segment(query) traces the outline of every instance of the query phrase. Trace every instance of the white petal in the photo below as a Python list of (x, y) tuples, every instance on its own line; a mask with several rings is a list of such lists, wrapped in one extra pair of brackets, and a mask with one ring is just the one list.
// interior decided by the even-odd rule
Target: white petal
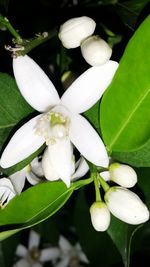
[(26, 247), (24, 245), (20, 244), (17, 246), (16, 255), (19, 257), (25, 257), (26, 256), (28, 251)]
[(10, 179), (6, 178), (1, 178), (0, 181), (0, 188), (4, 188), (2, 187), (7, 188), (10, 190), (14, 192), (14, 188), (12, 183), (11, 183)]
[(30, 266), (35, 267), (43, 267), (43, 265), (41, 263), (37, 262), (34, 263)]
[(107, 230), (110, 224), (110, 220), (111, 218), (109, 210), (104, 202), (100, 201), (98, 202), (94, 202), (90, 208), (91, 221), (93, 226), (96, 231), (98, 231), (102, 232)]
[(64, 254), (68, 254), (71, 250), (72, 249), (72, 245), (70, 243), (64, 236), (60, 236), (59, 241), (59, 246), (62, 251)]
[(28, 248), (31, 249), (35, 247), (38, 247), (40, 243), (40, 235), (36, 232), (32, 230), (30, 232), (29, 239)]
[(104, 92), (111, 82), (114, 75), (117, 69), (118, 65), (118, 63), (114, 61), (108, 61), (108, 62), (101, 66), (97, 66), (93, 67), (90, 68), (86, 71), (76, 80), (75, 80), (62, 97), (61, 100), (62, 105), (66, 106), (70, 111), (77, 113), (81, 113), (87, 110), (95, 104), (101, 97)]
[(88, 172), (89, 168), (88, 164), (86, 162), (82, 156), (79, 160), (79, 164), (76, 171), (75, 172), (72, 176), (72, 180), (75, 180), (81, 177), (82, 177)]
[(16, 194), (20, 194), (21, 193), (24, 186), (25, 182), (26, 168), (22, 169), (22, 170), (15, 173), (11, 175), (10, 176), (11, 181), (14, 187), (16, 192), (18, 193)]
[(100, 173), (100, 175), (106, 182), (109, 181), (110, 181), (110, 172), (108, 171), (104, 171)]
[(29, 156), (33, 153), (45, 142), (44, 138), (35, 134), (35, 127), (37, 123), (37, 121), (41, 115), (39, 115), (29, 121), (25, 124), (18, 130), (16, 132), (11, 139), (5, 149), (2, 155), (0, 164), (3, 168), (7, 168), (23, 160)]
[(70, 138), (73, 143), (82, 155), (89, 161), (98, 166), (107, 167), (109, 162), (109, 160), (106, 149), (101, 139), (97, 133), (94, 129), (86, 119), (80, 115), (75, 115), (71, 117), (70, 134)]
[(27, 172), (26, 175), (26, 177), (28, 181), (31, 185), (34, 185), (40, 182), (41, 182), (41, 178), (40, 180), (35, 174), (31, 172)]
[(42, 166), (45, 178), (48, 180), (53, 181), (60, 179), (60, 176), (59, 175), (53, 166), (49, 158), (48, 148), (46, 148), (44, 154), (42, 158)]
[(49, 159), (52, 164), (52, 165), (60, 177), (66, 185), (68, 188), (70, 185), (70, 183), (72, 171), (72, 165), (73, 149), (70, 141), (69, 138), (65, 138), (61, 140), (58, 139), (55, 144), (49, 145), (48, 148)]
[(68, 267), (69, 261), (69, 257), (65, 257), (65, 258), (61, 260), (61, 261), (56, 264), (55, 263), (55, 267)]
[(18, 261), (15, 265), (15, 267), (31, 267), (31, 265), (26, 259), (22, 259)]
[(25, 55), (26, 56), (20, 56), (16, 58), (13, 59), (13, 68), (16, 81), (21, 93), (28, 103), (35, 109), (42, 112), (47, 110), (59, 103), (59, 97), (57, 92), (54, 86), (47, 76), (44, 72), (33, 59), (32, 60), (29, 56)]
[(80, 260), (81, 261), (88, 264), (89, 263), (89, 259), (88, 261), (87, 257), (82, 250), (81, 246), (78, 242), (75, 246), (75, 248), (77, 252), (77, 254)]
[(40, 162), (37, 156), (30, 164), (31, 166), (31, 168), (34, 174), (35, 173), (38, 177), (39, 175), (39, 177), (44, 175), (43, 172), (41, 161)]
[(60, 255), (60, 250), (57, 248), (44, 248), (46, 249), (42, 249), (41, 252), (40, 257), (40, 261), (43, 262), (50, 261), (50, 260), (52, 261), (58, 259)]
[(149, 220), (150, 214), (148, 209), (146, 206), (136, 194), (129, 190), (125, 188), (117, 186), (113, 187), (111, 187), (106, 193), (104, 198), (107, 205), (111, 213), (118, 218), (126, 223), (135, 225), (143, 223)]

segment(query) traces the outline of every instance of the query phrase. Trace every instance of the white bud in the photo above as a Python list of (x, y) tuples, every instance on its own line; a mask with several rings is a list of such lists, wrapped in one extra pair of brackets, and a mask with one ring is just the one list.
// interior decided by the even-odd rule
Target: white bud
[(149, 218), (149, 211), (147, 207), (146, 206), (136, 194), (127, 189), (122, 187), (117, 186), (111, 188), (106, 192), (105, 197), (105, 201), (106, 203), (108, 208), (113, 215), (119, 219), (129, 224), (137, 225), (146, 222)]
[(105, 64), (110, 58), (112, 54), (112, 50), (106, 42), (98, 36), (92, 36), (84, 40), (83, 41), (81, 44), (81, 51), (82, 55), (86, 61), (86, 62), (92, 66), (95, 66)]
[(62, 43), (64, 47), (69, 49), (71, 48), (75, 48), (79, 46), (80, 46), (81, 41), (91, 35), (92, 35), (95, 29), (96, 25), (95, 21), (89, 17), (83, 16), (81, 17), (79, 17), (71, 19), (67, 21), (63, 24), (61, 25), (58, 36)]
[(110, 172), (108, 171), (104, 171), (100, 173), (100, 175), (104, 180), (105, 181), (107, 182), (110, 181)]
[(133, 168), (127, 165), (122, 164), (118, 163), (114, 163), (109, 166), (110, 175), (110, 180), (111, 180), (120, 185), (124, 187), (129, 188), (133, 187), (137, 182), (137, 175)]
[(109, 226), (110, 222), (110, 213), (105, 203), (101, 201), (97, 202), (94, 202), (90, 208), (91, 220), (93, 226), (96, 231), (100, 231), (102, 232), (107, 230)]

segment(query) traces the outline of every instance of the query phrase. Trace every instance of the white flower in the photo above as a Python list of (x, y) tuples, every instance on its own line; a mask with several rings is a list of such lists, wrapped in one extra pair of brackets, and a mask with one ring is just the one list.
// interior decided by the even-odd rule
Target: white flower
[(62, 236), (61, 235), (59, 240), (60, 256), (60, 261), (54, 265), (56, 266), (54, 267), (62, 267), (75, 266), (79, 266), (79, 263), (82, 262), (88, 264), (86, 263), (90, 263), (89, 262), (86, 256), (83, 252), (79, 243), (75, 244), (77, 245), (72, 246), (68, 240)]
[(110, 220), (111, 218), (110, 213), (108, 209), (106, 204), (104, 202), (100, 201), (98, 202), (94, 202), (90, 208), (91, 221), (93, 226), (96, 231), (106, 231), (108, 228), (110, 224)]
[(9, 179), (7, 178), (1, 178), (0, 181), (0, 207), (3, 208), (5, 207), (12, 198), (16, 196), (16, 192), (14, 187), (13, 186), (13, 185)]
[(40, 250), (39, 248), (40, 240), (40, 235), (34, 231), (32, 230), (31, 229), (29, 237), (28, 248), (21, 244), (17, 246), (16, 255), (21, 258), (14, 266), (15, 267), (42, 267), (43, 265), (42, 263), (49, 261), (55, 262), (56, 260), (59, 256), (60, 252), (58, 248), (45, 248)]
[[(1, 159), (1, 166), (5, 168), (9, 167), (23, 160), (33, 153), (46, 142), (54, 168), (57, 169), (62, 179), (71, 179), (72, 165), (72, 142), (84, 157), (95, 165), (107, 167), (109, 161), (106, 149), (102, 141), (97, 133), (87, 120), (79, 114), (87, 110), (95, 104), (100, 98), (103, 93), (110, 83), (119, 64), (113, 61), (109, 61), (104, 65), (90, 68), (85, 72), (76, 80), (72, 84), (60, 99), (56, 90), (52, 83), (41, 69), (31, 58), (26, 55), (13, 59), (13, 65), (15, 77), (19, 88), (23, 96), (32, 107), (45, 114), (39, 115), (32, 119), (20, 128), (13, 136), (3, 152)], [(60, 163), (61, 167), (61, 170), (57, 168)], [(64, 149), (65, 153), (62, 152)]]
[(81, 44), (81, 51), (82, 55), (89, 65), (94, 66), (105, 64), (110, 58), (112, 54), (112, 50), (108, 44), (102, 39), (98, 36), (91, 36), (82, 41)]
[(81, 41), (91, 35), (92, 35), (95, 29), (96, 25), (95, 21), (89, 17), (83, 16), (81, 17), (79, 17), (70, 19), (63, 24), (61, 25), (58, 36), (62, 43), (64, 47), (69, 48), (67, 49), (74, 48), (80, 46)]
[(120, 185), (123, 187), (130, 188), (134, 186), (137, 182), (137, 175), (133, 168), (127, 165), (122, 164), (118, 163), (112, 163), (109, 168), (110, 177), (110, 181), (111, 180)]
[(108, 207), (108, 208), (113, 215), (119, 219), (129, 224), (134, 224), (132, 225), (140, 224), (146, 222), (149, 218), (149, 212), (147, 207), (146, 206), (136, 194), (127, 189), (122, 187), (117, 186), (111, 188), (106, 192), (105, 197), (105, 201)]
[(21, 170), (16, 172), (8, 177), (10, 178), (10, 179), (18, 195), (19, 194), (21, 193), (23, 188), (25, 184), (25, 179), (27, 179), (30, 184), (34, 185), (40, 182), (41, 182), (41, 177), (44, 175), (43, 172), (41, 165), (41, 162), (39, 162), (37, 156), (30, 164)]
[[(49, 154), (48, 152), (48, 148), (47, 148), (44, 153), (42, 160), (42, 166), (44, 170), (44, 172), (45, 178), (51, 181), (55, 181), (56, 180), (61, 179), (63, 180), (67, 187), (71, 186), (70, 185), (70, 181), (72, 180), (72, 181), (82, 177), (83, 176), (87, 173), (89, 169), (88, 165), (85, 160), (81, 157), (77, 162), (75, 165), (75, 162), (74, 157), (72, 158), (71, 167), (71, 180), (69, 180), (64, 177), (62, 179), (61, 174), (61, 169), (63, 166), (61, 165), (65, 163), (63, 162), (58, 163), (58, 167), (56, 168), (54, 168), (53, 163), (53, 161), (54, 160), (57, 161), (57, 150), (55, 155), (54, 153), (53, 154), (53, 160), (52, 159), (51, 154), (51, 150)], [(65, 156), (66, 150), (64, 149), (59, 151), (61, 152), (59, 153), (63, 153), (65, 158)], [(54, 157), (54, 155), (55, 156), (55, 160)]]

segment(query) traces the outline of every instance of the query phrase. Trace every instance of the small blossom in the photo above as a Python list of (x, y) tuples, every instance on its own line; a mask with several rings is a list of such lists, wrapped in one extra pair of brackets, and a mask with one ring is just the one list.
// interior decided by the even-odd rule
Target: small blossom
[(91, 220), (93, 226), (96, 231), (100, 231), (102, 232), (107, 230), (110, 224), (110, 220), (111, 218), (109, 210), (104, 202), (100, 201), (98, 202), (94, 202), (90, 208)]
[(102, 39), (98, 36), (91, 36), (81, 42), (81, 51), (82, 55), (89, 65), (94, 66), (105, 64), (110, 58), (112, 54), (112, 50), (108, 44)]
[(146, 222), (149, 218), (149, 211), (147, 207), (146, 206), (136, 194), (125, 188), (117, 186), (111, 188), (106, 192), (105, 197), (105, 201), (107, 205), (108, 208), (113, 215), (119, 219), (129, 224), (134, 224), (132, 225), (140, 224)]
[(114, 182), (123, 187), (130, 188), (134, 186), (137, 182), (137, 175), (133, 168), (127, 165), (122, 164), (118, 163), (112, 163), (109, 168), (110, 178), (110, 180), (114, 181)]
[(92, 35), (95, 29), (96, 25), (95, 21), (89, 17), (83, 16), (81, 17), (73, 18), (67, 21), (63, 24), (61, 26), (59, 31), (59, 35), (58, 35), (64, 47), (69, 48), (67, 49), (74, 48), (80, 46), (81, 41), (91, 35)]
[(21, 244), (19, 244), (16, 251), (16, 255), (21, 258), (14, 266), (15, 267), (21, 267), (25, 266), (30, 267), (42, 267), (43, 265), (42, 263), (49, 261), (55, 262), (58, 257), (60, 252), (58, 248), (49, 248), (39, 249), (40, 239), (40, 235), (34, 231), (32, 230), (31, 229), (29, 237), (28, 248)]
[(83, 252), (79, 243), (75, 244), (74, 246), (70, 244), (70, 243), (65, 237), (61, 236), (60, 235), (59, 242), (60, 256), (60, 260), (55, 265), (55, 267), (61, 267), (76, 266), (80, 266), (80, 262), (87, 264), (89, 263), (89, 262), (86, 256)]
[(7, 178), (1, 178), (0, 181), (0, 207), (3, 208), (5, 207), (12, 198), (16, 196), (16, 194), (17, 194), (13, 185), (9, 179)]
[[(78, 79), (73, 82), (60, 99), (56, 90), (52, 83), (38, 65), (29, 57), (25, 55), (13, 59), (13, 65), (15, 77), (19, 88), (26, 101), (34, 108), (39, 111), (44, 113), (33, 118), (19, 129), (13, 136), (3, 152), (1, 159), (1, 166), (5, 168), (9, 167), (25, 159), (33, 153), (46, 142), (48, 148), (48, 152), (53, 163), (54, 169), (58, 168), (58, 161), (61, 166), (64, 165), (59, 172), (61, 171), (61, 178), (68, 179), (68, 184), (71, 179), (71, 174), (72, 170), (71, 165), (73, 153), (72, 155), (72, 143), (86, 159), (98, 166), (108, 167), (108, 161), (109, 161), (106, 149), (101, 139), (95, 130), (85, 118), (79, 114), (87, 110), (95, 104), (99, 100), (103, 93), (110, 83), (118, 67), (118, 63), (113, 61), (109, 61), (105, 64), (101, 66), (91, 68), (82, 74)], [(59, 152), (65, 150), (66, 152), (64, 157), (64, 153)]]

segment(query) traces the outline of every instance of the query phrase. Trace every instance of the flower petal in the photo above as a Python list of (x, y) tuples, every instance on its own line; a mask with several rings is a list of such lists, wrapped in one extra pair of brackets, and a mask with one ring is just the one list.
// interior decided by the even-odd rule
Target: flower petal
[(59, 97), (57, 92), (54, 86), (42, 69), (41, 69), (35, 61), (28, 56), (26, 55), (24, 56), (20, 56), (18, 57), (13, 59), (13, 68), (16, 81), (21, 93), (27, 102), (35, 109), (42, 112), (46, 111), (55, 105), (59, 103)]
[(63, 254), (67, 254), (65, 255), (70, 254), (68, 253), (72, 250), (70, 249), (73, 249), (72, 245), (70, 243), (65, 237), (61, 235), (59, 239), (59, 246), (63, 253)]
[(83, 156), (88, 160), (94, 164), (98, 166), (104, 167), (108, 167), (109, 160), (106, 149), (100, 137), (94, 129), (90, 124), (83, 116), (79, 115), (75, 115), (71, 117), (70, 134), (70, 138), (72, 142)]
[(38, 157), (34, 158), (36, 159), (33, 159), (31, 163), (30, 162), (31, 168), (34, 174), (35, 173), (38, 177), (39, 175), (39, 177), (44, 175), (43, 172), (41, 161), (40, 162)]
[(29, 250), (33, 248), (34, 247), (38, 247), (40, 243), (40, 235), (36, 232), (32, 230), (30, 232), (29, 239), (28, 243), (29, 241), (28, 246)]
[(20, 244), (17, 246), (16, 255), (19, 257), (25, 257), (26, 256), (28, 251), (26, 247), (24, 245)]
[(17, 193), (18, 194), (20, 194), (21, 193), (24, 186), (25, 182), (26, 168), (22, 169), (22, 170), (15, 173), (11, 175), (10, 174), (10, 179), (13, 185), (15, 190)]
[(28, 260), (23, 258), (24, 259), (19, 260), (14, 266), (15, 267), (31, 267), (30, 262), (29, 264)]
[(51, 145), (48, 146), (48, 156), (51, 163), (53, 167), (61, 178), (68, 188), (70, 185), (70, 183), (72, 171), (73, 150), (71, 143), (69, 139), (70, 138), (65, 138), (61, 140), (58, 139), (55, 144)]
[(7, 168), (14, 165), (19, 162), (23, 160), (29, 156), (33, 153), (45, 142), (44, 138), (35, 134), (35, 128), (37, 121), (41, 115), (39, 115), (29, 121), (20, 128), (13, 136), (6, 147), (2, 155), (1, 159), (0, 164), (3, 168)]
[(30, 171), (31, 172), (27, 172), (26, 175), (26, 177), (28, 181), (31, 185), (34, 185), (40, 182), (41, 182), (41, 178), (40, 180), (35, 174)]
[(79, 163), (77, 168), (75, 172), (72, 176), (72, 180), (75, 180), (82, 177), (88, 172), (89, 168), (89, 167), (84, 158), (82, 156), (79, 160)]
[(90, 68), (86, 71), (76, 80), (72, 84), (64, 94), (61, 99), (61, 104), (65, 106), (71, 111), (77, 113), (81, 113), (87, 110), (95, 104), (101, 97), (105, 90), (109, 85), (117, 69), (118, 65), (118, 63), (114, 61), (109, 61), (103, 65), (99, 66), (92, 67)]
[(67, 267), (69, 263), (69, 259), (70, 261), (69, 256), (68, 254), (68, 256), (64, 258), (57, 263), (56, 262), (55, 267)]
[(42, 262), (51, 261), (49, 260), (53, 261), (59, 258), (60, 254), (60, 250), (57, 248), (44, 248), (46, 249), (42, 249), (40, 252), (40, 261)]
[(44, 173), (44, 175), (47, 180), (54, 181), (60, 179), (60, 177), (57, 172), (57, 170), (55, 170), (49, 158), (48, 148), (46, 148), (44, 152), (44, 154), (42, 158), (42, 166)]

